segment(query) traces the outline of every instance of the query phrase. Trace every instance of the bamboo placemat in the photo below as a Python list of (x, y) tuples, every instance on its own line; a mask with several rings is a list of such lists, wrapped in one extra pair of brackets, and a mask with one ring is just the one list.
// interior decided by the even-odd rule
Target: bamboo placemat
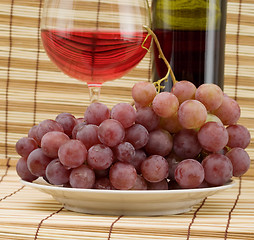
[(26, 239), (117, 239), (204, 239), (254, 239), (254, 210), (253, 187), (253, 181), (245, 179), (235, 179), (236, 184), (233, 188), (207, 198), (202, 202), (193, 208), (190, 212), (183, 214), (170, 216), (144, 217), (93, 215), (83, 214), (71, 212), (66, 210), (50, 196), (46, 194), (22, 185), (19, 181), (14, 168), (11, 167), (4, 179), (0, 184), (0, 239), (13, 239), (17, 240)]
[[(199, 204), (189, 213), (174, 216), (152, 217), (136, 217), (91, 215), (75, 213), (66, 210), (50, 196), (20, 184), (19, 179), (15, 172), (15, 167), (18, 157), (15, 151), (15, 144), (18, 139), (26, 135), (31, 126), (47, 118), (54, 118), (59, 112), (71, 112), (77, 117), (81, 117), (89, 103), (88, 90), (86, 84), (70, 78), (60, 72), (49, 60), (42, 46), (39, 29), (41, 12), (43, 5), (43, 0), (1, 0), (0, 5), (0, 239), (120, 239), (241, 239), (254, 239), (254, 144), (253, 140), (254, 132), (254, 31), (254, 0), (228, 0), (228, 7), (225, 73), (225, 84), (224, 91), (239, 102), (242, 110), (240, 122), (250, 130), (252, 138), (251, 143), (247, 149), (252, 161), (250, 169), (241, 180), (236, 179), (237, 183), (235, 187), (219, 194), (209, 197)], [(111, 107), (118, 102), (129, 102), (131, 97), (131, 88), (135, 82), (150, 79), (151, 56), (147, 54), (143, 61), (132, 71), (121, 79), (106, 83), (102, 86), (101, 101)]]
[[(40, 36), (40, 19), (44, 0), (1, 0), (0, 7), (0, 120), (0, 165), (5, 165), (10, 157), (10, 164), (15, 165), (18, 158), (14, 148), (16, 141), (27, 134), (30, 127), (47, 118), (54, 118), (59, 112), (70, 112), (76, 116), (81, 117), (89, 103), (88, 89), (85, 83), (72, 79), (60, 72), (47, 56), (43, 48)], [(253, 68), (254, 58), (254, 1), (249, 0), (241, 1), (232, 0), (228, 2), (227, 27), (225, 73), (225, 93), (239, 101), (242, 111), (240, 123), (244, 124), (250, 131), (253, 137), (254, 116), (253, 112), (254, 72)], [(135, 82), (149, 79), (151, 75), (151, 61), (149, 52), (141, 63), (127, 75), (120, 79), (105, 83), (102, 88), (100, 100), (111, 108), (116, 102), (131, 102), (131, 88)], [(254, 155), (252, 142), (248, 149), (252, 159)], [(250, 176), (254, 175), (253, 163), (248, 174)]]

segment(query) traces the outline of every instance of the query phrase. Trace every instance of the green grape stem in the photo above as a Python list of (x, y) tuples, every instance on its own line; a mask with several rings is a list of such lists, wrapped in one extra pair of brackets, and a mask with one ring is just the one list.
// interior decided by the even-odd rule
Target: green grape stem
[(160, 44), (156, 35), (148, 26), (143, 26), (148, 32), (149, 35), (147, 36), (144, 41), (142, 45), (143, 49), (144, 47), (147, 51), (149, 50), (145, 47), (143, 45), (146, 40), (147, 40), (148, 36), (151, 35), (158, 49), (159, 53), (159, 58), (163, 59), (164, 62), (168, 69), (168, 70), (165, 76), (154, 83), (159, 93), (162, 88), (161, 84), (163, 81), (167, 81), (170, 74), (173, 84), (173, 85), (178, 82), (177, 81), (171, 67), (164, 54), (161, 48)]

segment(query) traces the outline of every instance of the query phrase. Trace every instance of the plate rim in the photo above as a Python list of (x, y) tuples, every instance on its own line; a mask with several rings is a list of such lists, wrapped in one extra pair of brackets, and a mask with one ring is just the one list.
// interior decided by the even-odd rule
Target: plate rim
[(39, 183), (35, 182), (36, 180), (32, 182), (27, 181), (20, 179), (20, 182), (25, 185), (34, 188), (48, 190), (55, 191), (59, 190), (64, 192), (87, 193), (94, 193), (115, 194), (122, 194), (126, 195), (131, 194), (138, 195), (140, 194), (144, 195), (163, 194), (174, 194), (193, 193), (197, 193), (202, 192), (202, 193), (215, 191), (224, 190), (228, 189), (236, 185), (236, 181), (234, 179), (230, 179), (227, 183), (221, 186), (210, 187), (204, 188), (180, 189), (164, 190), (113, 190), (95, 189), (91, 189), (73, 188), (51, 185), (48, 183), (44, 181), (44, 183)]

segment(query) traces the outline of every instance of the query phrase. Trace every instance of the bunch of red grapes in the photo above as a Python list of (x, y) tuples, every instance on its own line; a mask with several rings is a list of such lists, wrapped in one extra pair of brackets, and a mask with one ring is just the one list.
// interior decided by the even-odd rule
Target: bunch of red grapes
[(16, 166), (17, 172), (21, 179), (28, 181), (33, 181), (39, 177), (43, 177), (48, 183), (65, 187), (80, 188), (132, 190), (160, 190), (217, 186), (225, 184), (234, 176), (241, 176), (247, 171), (250, 165), (250, 157), (244, 149), (249, 145), (251, 137), (247, 128), (237, 123), (240, 117), (240, 108), (237, 102), (223, 93), (221, 89), (215, 84), (203, 84), (197, 88), (190, 81), (179, 81), (173, 87), (171, 92), (165, 92), (157, 93), (154, 84), (147, 82), (137, 82), (132, 89), (132, 95), (135, 107), (128, 103), (118, 103), (111, 110), (105, 105), (99, 102), (92, 103), (86, 110), (83, 118), (75, 118), (71, 113), (60, 113), (55, 120), (47, 119), (31, 128), (27, 137), (21, 138), (16, 144), (16, 151), (21, 157)]

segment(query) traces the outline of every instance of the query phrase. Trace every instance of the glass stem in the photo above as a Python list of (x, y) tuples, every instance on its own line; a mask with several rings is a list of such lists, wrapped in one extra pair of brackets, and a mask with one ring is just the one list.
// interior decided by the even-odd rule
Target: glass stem
[(101, 85), (97, 85), (98, 84), (94, 85), (88, 85), (90, 98), (90, 103), (97, 102), (99, 102), (100, 93), (101, 89)]

